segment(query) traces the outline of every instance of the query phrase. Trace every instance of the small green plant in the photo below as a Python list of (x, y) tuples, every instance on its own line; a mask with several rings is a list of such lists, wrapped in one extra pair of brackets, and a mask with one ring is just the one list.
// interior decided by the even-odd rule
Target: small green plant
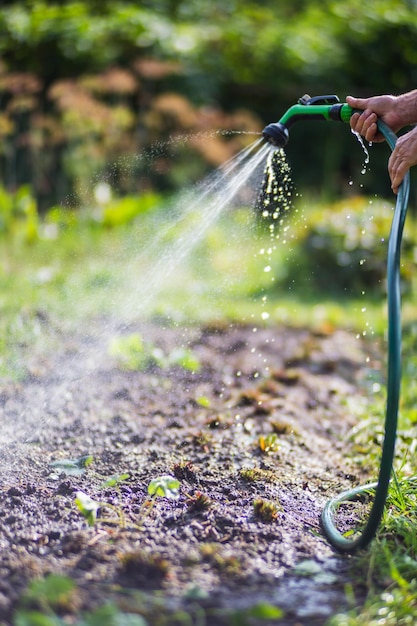
[[(94, 526), (98, 521), (111, 524), (117, 522), (123, 529), (126, 525), (125, 516), (122, 507), (117, 507), (107, 502), (95, 500), (83, 491), (77, 491), (75, 497), (75, 504), (89, 526)], [(162, 497), (169, 499), (177, 500), (179, 497), (180, 482), (174, 477), (170, 475), (162, 475), (150, 481), (147, 491), (149, 497), (144, 501), (139, 517), (141, 522), (149, 514), (153, 507), (157, 498)], [(128, 477), (128, 474), (121, 474), (112, 476), (101, 484), (101, 488), (116, 486)], [(116, 518), (98, 518), (98, 512), (103, 509), (108, 509), (115, 513)], [(146, 514), (141, 512), (146, 510)]]
[[(79, 593), (76, 584), (70, 577), (52, 574), (44, 578), (31, 581), (27, 589), (20, 600), (20, 607), (13, 616), (13, 626), (64, 626), (69, 623), (79, 626), (115, 626), (119, 625), (128, 626), (147, 626), (147, 623), (143, 617), (134, 613), (122, 613), (118, 607), (109, 603), (83, 614), (83, 617), (74, 621), (73, 613), (77, 610), (77, 600)], [(61, 612), (71, 615), (70, 622), (67, 617), (60, 617)]]
[(166, 355), (161, 349), (150, 342), (146, 342), (138, 332), (131, 335), (113, 338), (110, 343), (109, 348), (109, 352), (110, 356), (114, 357), (122, 369), (131, 370), (143, 371), (153, 367), (158, 367), (165, 369), (171, 366), (179, 366), (186, 370), (195, 372), (200, 369), (200, 364), (199, 360), (192, 350), (184, 347), (175, 348)]
[(150, 344), (146, 344), (139, 333), (133, 333), (131, 335), (113, 338), (110, 343), (109, 350), (110, 356), (114, 357), (122, 369), (143, 371), (153, 366), (159, 365), (163, 358), (163, 353)]
[(211, 405), (210, 399), (206, 396), (202, 395), (204, 396), (198, 396), (196, 399), (196, 403), (200, 406), (204, 408), (209, 408)]
[(66, 474), (66, 475), (79, 476), (85, 473), (86, 469), (93, 461), (93, 455), (86, 455), (75, 459), (64, 459), (52, 462), (48, 465), (55, 471)]
[(23, 595), (21, 601), (24, 606), (28, 607), (37, 608), (49, 614), (55, 611), (69, 610), (73, 604), (76, 593), (76, 584), (70, 577), (53, 574), (41, 579), (37, 579), (32, 581)]
[(265, 470), (260, 468), (255, 467), (253, 468), (242, 468), (239, 473), (241, 477), (245, 480), (249, 482), (256, 482), (256, 481), (272, 483), (277, 481), (277, 477), (274, 471), (269, 470)]
[(108, 488), (117, 487), (121, 484), (120, 483), (125, 481), (131, 476), (127, 473), (122, 473), (124, 474), (116, 474), (111, 476), (101, 483), (100, 488)]
[(142, 522), (149, 514), (153, 508), (158, 497), (163, 497), (174, 500), (178, 500), (179, 494), (180, 482), (174, 476), (168, 475), (162, 475), (150, 481), (147, 491), (149, 497), (145, 501), (142, 506), (142, 510), (147, 512), (140, 515), (140, 522)]
[(159, 497), (165, 497), (169, 499), (177, 500), (179, 498), (179, 494), (180, 482), (174, 477), (170, 475), (163, 475), (151, 480), (148, 486), (148, 493), (152, 499)]
[[(116, 514), (116, 520), (123, 528), (125, 525), (125, 520), (123, 510), (107, 502), (97, 501), (93, 499), (87, 494), (81, 491), (76, 492), (75, 502), (80, 512), (86, 520), (89, 526), (94, 526), (98, 520), (97, 518), (98, 512), (102, 509), (109, 509)], [(114, 523), (114, 518), (100, 518), (100, 521), (107, 523)]]
[(189, 371), (195, 372), (199, 370), (201, 366), (198, 358), (191, 349), (190, 349), (184, 347), (174, 348), (169, 354), (166, 359), (166, 366), (175, 365), (179, 366), (182, 368)]
[(276, 520), (278, 516), (279, 509), (275, 503), (259, 498), (254, 500), (253, 505), (254, 515), (259, 519), (264, 522), (270, 523)]
[(276, 452), (279, 448), (278, 438), (276, 433), (271, 433), (267, 435), (263, 435), (259, 436), (258, 441), (258, 446), (260, 451), (264, 454), (273, 453), (271, 452)]

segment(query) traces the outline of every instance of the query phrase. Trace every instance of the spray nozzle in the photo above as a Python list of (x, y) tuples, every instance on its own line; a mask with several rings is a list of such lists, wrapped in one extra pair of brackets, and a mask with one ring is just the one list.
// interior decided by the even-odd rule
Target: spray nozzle
[(310, 97), (309, 95), (305, 95), (299, 99), (297, 104), (291, 107), (287, 111), (278, 122), (270, 124), (264, 128), (262, 133), (264, 138), (271, 144), (278, 148), (282, 148), (287, 144), (289, 137), (289, 128), (297, 121), (306, 119), (317, 120), (330, 120), (348, 122), (354, 110), (346, 103), (340, 103), (339, 98), (335, 95), (329, 95)]

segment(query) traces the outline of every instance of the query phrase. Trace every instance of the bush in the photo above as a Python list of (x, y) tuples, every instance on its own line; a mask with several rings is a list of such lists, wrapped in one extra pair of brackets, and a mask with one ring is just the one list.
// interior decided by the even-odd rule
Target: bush
[[(362, 291), (378, 293), (386, 288), (386, 268), (388, 240), (393, 214), (393, 208), (385, 202), (370, 200), (361, 196), (337, 202), (329, 207), (315, 207), (306, 210), (305, 221), (294, 223), (292, 227), (296, 245), (289, 263), (285, 286), (296, 283), (306, 289), (338, 293), (358, 294)], [(417, 252), (416, 244), (407, 233), (406, 228), (403, 239), (401, 263), (401, 278), (403, 291), (409, 291), (414, 270), (414, 257)]]

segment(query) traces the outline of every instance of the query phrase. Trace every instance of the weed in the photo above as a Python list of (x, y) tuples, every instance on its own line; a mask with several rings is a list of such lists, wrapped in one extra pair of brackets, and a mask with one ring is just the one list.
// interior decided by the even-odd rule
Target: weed
[(249, 482), (253, 482), (260, 481), (265, 482), (272, 483), (277, 481), (276, 473), (270, 470), (266, 470), (256, 467), (252, 468), (242, 468), (239, 473), (241, 477), (245, 480)]
[(274, 452), (276, 452), (279, 448), (278, 438), (276, 433), (271, 433), (267, 435), (261, 435), (258, 439), (258, 446), (260, 451), (264, 454), (268, 454)]
[(201, 545), (200, 549), (200, 553), (204, 561), (208, 562), (220, 572), (223, 572), (229, 574), (237, 574), (242, 570), (242, 565), (237, 557), (222, 550), (221, 546), (216, 543), (206, 543)]
[(173, 468), (173, 472), (175, 477), (180, 480), (185, 480), (192, 483), (196, 482), (197, 476), (197, 471), (194, 466), (190, 460), (183, 460), (174, 464)]
[(275, 521), (277, 518), (279, 513), (279, 509), (275, 503), (259, 498), (254, 500), (253, 505), (254, 515), (259, 519), (264, 522), (268, 522), (269, 523)]
[(129, 586), (133, 585), (148, 586), (159, 585), (164, 578), (168, 575), (170, 567), (170, 563), (160, 555), (148, 554), (140, 549), (120, 556), (121, 570), (122, 575), (129, 581)]
[(212, 442), (212, 437), (209, 433), (202, 431), (199, 432), (193, 436), (193, 443), (197, 446), (201, 448), (206, 452), (208, 452), (211, 446)]
[(291, 434), (295, 432), (294, 428), (290, 423), (280, 420), (275, 420), (270, 422), (273, 432), (277, 434), (278, 435), (287, 435)]
[(200, 512), (205, 511), (212, 507), (214, 503), (212, 499), (208, 496), (199, 491), (196, 491), (193, 496), (188, 496), (187, 503), (187, 507), (189, 511), (194, 512)]

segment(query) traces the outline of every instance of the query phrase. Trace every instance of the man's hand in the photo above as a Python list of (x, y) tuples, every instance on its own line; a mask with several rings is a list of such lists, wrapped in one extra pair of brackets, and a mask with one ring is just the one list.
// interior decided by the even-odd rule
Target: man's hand
[(351, 107), (364, 112), (360, 113), (354, 113), (351, 118), (350, 123), (352, 130), (360, 134), (369, 142), (380, 142), (384, 140), (384, 136), (377, 130), (377, 117), (384, 121), (395, 133), (404, 125), (399, 114), (398, 98), (390, 95), (384, 95), (382, 96), (377, 96), (365, 99), (348, 96), (346, 100)]
[(395, 147), (390, 157), (388, 164), (388, 169), (391, 180), (391, 184), (393, 191), (397, 194), (400, 185), (406, 173), (412, 166), (417, 164), (417, 127), (416, 127), (398, 139)]

